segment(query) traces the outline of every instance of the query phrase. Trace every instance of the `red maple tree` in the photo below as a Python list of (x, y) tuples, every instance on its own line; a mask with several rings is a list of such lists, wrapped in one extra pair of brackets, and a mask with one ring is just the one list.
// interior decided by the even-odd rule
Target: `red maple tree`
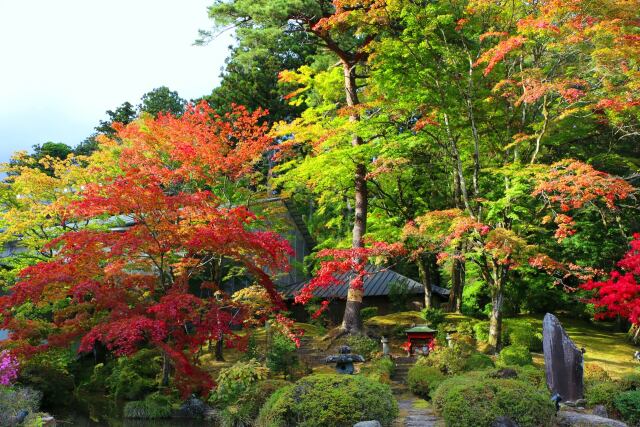
[[(244, 267), (249, 275), (267, 290), (276, 310), (284, 305), (267, 272), (286, 271), (292, 250), (287, 242), (274, 232), (263, 231), (259, 219), (245, 207), (231, 207), (205, 188), (214, 186), (221, 177), (236, 179), (249, 172), (271, 141), (263, 135), (264, 128), (257, 122), (262, 113), (251, 114), (239, 107), (225, 117), (218, 116), (204, 104), (193, 106), (180, 118), (165, 115), (156, 119), (148, 117), (127, 126), (117, 126), (122, 151), (116, 176), (85, 187), (79, 200), (61, 209), (67, 221), (89, 220), (89, 229), (67, 233), (47, 244), (56, 254), (51, 260), (25, 268), (10, 294), (0, 298), (2, 327), (12, 331), (7, 344), (25, 355), (79, 342), (79, 352), (89, 352), (99, 342), (116, 355), (129, 355), (144, 347), (158, 348), (164, 356), (164, 382), (174, 368), (176, 385), (184, 391), (209, 390), (212, 384), (209, 376), (197, 367), (199, 351), (204, 344), (226, 335), (232, 337), (231, 324), (241, 324), (243, 307), (225, 296), (219, 283), (204, 280), (197, 294), (190, 290), (190, 280), (205, 272), (212, 261), (220, 259)], [(56, 309), (52, 318), (38, 315), (37, 310), (25, 317), (20, 310), (26, 303), (38, 307), (53, 305)], [(127, 225), (114, 232), (114, 225), (122, 225), (123, 220)]]

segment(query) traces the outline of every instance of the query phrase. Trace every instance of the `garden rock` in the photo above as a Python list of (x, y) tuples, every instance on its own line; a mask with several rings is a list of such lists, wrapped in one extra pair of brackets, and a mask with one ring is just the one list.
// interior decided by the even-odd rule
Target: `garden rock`
[(559, 321), (554, 315), (547, 313), (544, 318), (543, 323), (543, 346), (545, 367), (547, 384), (552, 394), (559, 394), (565, 403), (568, 401), (576, 401), (584, 397), (583, 393), (584, 389), (583, 382), (583, 353), (576, 346), (568, 336)]
[(605, 406), (603, 405), (596, 405), (593, 410), (591, 414), (596, 415), (601, 417), (608, 418), (608, 412)]
[(582, 413), (571, 411), (559, 411), (557, 418), (557, 426), (560, 427), (629, 427), (625, 423), (615, 420), (595, 415)]
[(353, 427), (381, 427), (381, 425), (379, 421), (375, 420), (371, 421), (365, 421), (359, 422), (353, 425)]
[(496, 418), (491, 425), (491, 427), (519, 427), (519, 425), (514, 421), (508, 417), (504, 416), (503, 416)]

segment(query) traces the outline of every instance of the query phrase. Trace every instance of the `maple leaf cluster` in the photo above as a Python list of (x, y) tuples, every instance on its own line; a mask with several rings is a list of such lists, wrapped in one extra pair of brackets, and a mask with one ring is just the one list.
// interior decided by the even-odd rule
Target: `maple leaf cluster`
[(640, 275), (640, 233), (635, 233), (630, 244), (630, 249), (618, 263), (619, 271), (612, 271), (606, 281), (589, 281), (581, 286), (586, 290), (595, 291), (595, 295), (589, 302), (593, 303), (600, 310), (596, 312), (596, 318), (614, 318), (618, 316), (627, 319), (634, 325), (640, 325), (640, 284), (637, 279)]
[[(212, 385), (211, 378), (197, 367), (197, 353), (208, 342), (226, 336), (233, 342), (233, 324), (241, 325), (248, 310), (240, 301), (233, 301), (221, 292), (221, 283), (203, 282), (197, 295), (190, 291), (190, 280), (205, 272), (213, 261), (219, 259), (242, 266), (272, 301), (271, 310), (276, 313), (284, 305), (267, 272), (286, 271), (292, 251), (287, 241), (275, 233), (261, 230), (260, 220), (244, 206), (232, 207), (218, 199), (208, 188), (214, 187), (219, 179), (239, 179), (249, 172), (271, 142), (259, 120), (263, 113), (249, 113), (240, 106), (221, 118), (205, 104), (190, 106), (182, 117), (162, 115), (156, 119), (147, 117), (126, 126), (116, 125), (117, 137), (122, 143), (117, 175), (98, 182), (87, 184), (78, 195), (77, 199), (61, 209), (60, 214), (68, 224), (83, 220), (94, 226), (78, 231), (67, 232), (45, 246), (55, 254), (50, 260), (25, 268), (9, 294), (0, 297), (1, 327), (12, 331), (8, 343), (18, 354), (27, 355), (54, 347), (67, 347), (73, 342), (80, 342), (79, 352), (89, 352), (99, 342), (116, 355), (129, 355), (144, 347), (157, 347), (170, 359), (176, 371), (176, 383), (185, 393), (194, 390), (208, 391)], [(18, 311), (25, 304), (58, 307), (52, 318), (35, 315), (25, 318)], [(124, 221), (128, 226), (113, 230)]]

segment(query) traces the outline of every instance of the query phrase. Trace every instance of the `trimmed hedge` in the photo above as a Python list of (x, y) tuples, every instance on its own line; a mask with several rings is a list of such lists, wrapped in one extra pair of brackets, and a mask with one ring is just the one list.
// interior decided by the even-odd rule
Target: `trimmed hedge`
[(469, 356), (465, 361), (464, 370), (466, 371), (483, 370), (481, 369), (493, 368), (495, 365), (491, 357), (485, 354), (481, 353), (474, 353)]
[(439, 369), (434, 367), (421, 365), (415, 365), (408, 370), (407, 383), (410, 390), (417, 395), (424, 398), (429, 398), (430, 394), (445, 380), (445, 377)]
[(547, 392), (542, 391), (523, 381), (515, 379), (502, 379), (482, 378), (482, 374), (472, 373), (474, 375), (463, 375), (446, 380), (438, 387), (433, 396), (434, 405), (444, 418), (448, 427), (465, 427), (469, 426), (490, 427), (497, 417), (505, 416), (510, 418), (522, 427), (539, 427), (552, 425), (555, 413), (555, 409)]
[(634, 390), (632, 391), (627, 391), (620, 394), (615, 398), (614, 403), (615, 408), (619, 411), (623, 419), (631, 425), (640, 425), (640, 390)]
[(286, 381), (274, 379), (270, 380), (259, 381), (243, 391), (243, 392), (234, 402), (229, 402), (221, 409), (218, 417), (221, 427), (232, 427), (253, 425), (258, 415), (261, 408), (270, 396), (282, 388), (292, 384)]
[(499, 356), (497, 361), (499, 366), (510, 366), (515, 365), (520, 366), (531, 365), (533, 362), (532, 357), (527, 347), (515, 345), (511, 345), (503, 348), (500, 352)]
[(335, 427), (350, 426), (360, 421), (377, 420), (384, 426), (390, 426), (399, 413), (397, 403), (388, 386), (362, 376), (331, 374), (317, 374), (300, 379), (296, 383), (278, 390), (270, 397), (260, 411), (257, 421), (257, 426), (268, 427)]

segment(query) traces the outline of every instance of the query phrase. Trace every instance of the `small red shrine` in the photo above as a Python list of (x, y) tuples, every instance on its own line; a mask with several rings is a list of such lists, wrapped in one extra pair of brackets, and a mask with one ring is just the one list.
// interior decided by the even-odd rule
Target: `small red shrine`
[(437, 331), (432, 329), (426, 325), (419, 325), (406, 330), (407, 340), (402, 347), (407, 351), (409, 355), (418, 354), (428, 354), (433, 348), (435, 344), (435, 339)]

